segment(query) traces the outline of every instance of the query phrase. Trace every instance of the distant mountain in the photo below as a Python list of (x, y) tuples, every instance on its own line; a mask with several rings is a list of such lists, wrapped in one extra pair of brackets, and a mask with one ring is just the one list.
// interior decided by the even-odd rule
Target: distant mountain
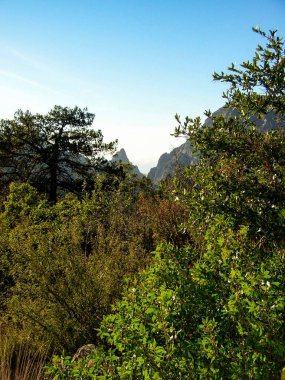
[(148, 175), (148, 178), (151, 179), (154, 184), (158, 184), (161, 180), (165, 178), (169, 175), (174, 175), (177, 168), (182, 168), (188, 165), (191, 165), (196, 162), (198, 158), (197, 155), (193, 153), (192, 147), (189, 141), (186, 141), (185, 143), (178, 147), (174, 149), (169, 153), (165, 153), (159, 158), (157, 166), (151, 169)]
[(131, 173), (132, 172), (137, 175), (141, 177), (142, 175), (142, 174), (139, 170), (137, 166), (134, 165), (130, 162), (124, 149), (123, 148), (119, 151), (112, 157), (111, 162), (121, 162), (123, 163), (132, 165), (131, 169)]
[[(253, 116), (252, 118), (255, 124), (260, 130), (264, 132), (267, 131), (277, 128), (285, 128), (285, 116), (281, 117), (276, 115), (276, 113), (272, 112), (270, 112), (266, 115), (265, 115), (264, 119), (260, 119), (256, 116)], [(231, 109), (223, 107), (222, 107), (213, 113), (214, 116), (223, 115), (227, 118), (233, 117), (237, 117), (239, 113), (236, 109)], [(212, 123), (211, 119), (207, 118), (204, 124), (209, 127), (213, 124)]]
[[(186, 141), (185, 143), (178, 147), (174, 149), (169, 153), (162, 154), (158, 161), (157, 166), (151, 169), (147, 177), (152, 180), (154, 184), (158, 184), (161, 180), (165, 179), (169, 175), (174, 175), (177, 167), (181, 168), (190, 165), (194, 164), (198, 158), (197, 154), (194, 154), (191, 145), (189, 141)], [(276, 128), (280, 128), (285, 127), (285, 119), (277, 118), (275, 112), (269, 112), (263, 120), (254, 117), (255, 124), (259, 129), (263, 131), (267, 131)], [(238, 116), (238, 111), (222, 107), (212, 114), (215, 116), (222, 115), (228, 118)], [(207, 118), (204, 124), (207, 126), (211, 127), (212, 123), (211, 119)]]

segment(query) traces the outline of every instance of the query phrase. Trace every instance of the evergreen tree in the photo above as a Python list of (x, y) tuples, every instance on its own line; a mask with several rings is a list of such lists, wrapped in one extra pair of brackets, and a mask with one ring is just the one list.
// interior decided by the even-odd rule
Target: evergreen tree
[(28, 182), (37, 188), (48, 193), (50, 201), (55, 202), (59, 191), (74, 191), (78, 184), (82, 185), (83, 181), (94, 175), (94, 170), (101, 168), (105, 162), (102, 154), (112, 152), (116, 142), (107, 144), (103, 142), (103, 136), (100, 130), (97, 131), (91, 128), (95, 116), (84, 109), (55, 106), (48, 114), (44, 115), (37, 114), (33, 115), (28, 111), (24, 112), (19, 110), (15, 115), (13, 120), (0, 120), (0, 182), (4, 185), (13, 181)]

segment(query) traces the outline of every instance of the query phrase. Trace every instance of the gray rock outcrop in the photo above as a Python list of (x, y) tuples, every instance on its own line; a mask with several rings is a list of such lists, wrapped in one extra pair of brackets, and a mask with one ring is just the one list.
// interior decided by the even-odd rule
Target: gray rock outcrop
[(139, 176), (140, 178), (142, 175), (142, 174), (139, 170), (137, 166), (134, 165), (130, 162), (124, 149), (123, 148), (115, 154), (112, 159), (111, 162), (119, 162), (132, 165), (131, 166), (130, 171), (135, 174)]
[(165, 153), (159, 158), (157, 166), (151, 169), (148, 175), (148, 178), (151, 179), (154, 184), (158, 184), (161, 180), (165, 179), (168, 175), (173, 176), (176, 170), (185, 166), (194, 164), (198, 158), (197, 154), (194, 154), (191, 145), (189, 141), (187, 141), (180, 146), (174, 149), (169, 153)]
[[(169, 153), (162, 154), (158, 161), (157, 166), (151, 169), (147, 177), (152, 180), (154, 184), (158, 184), (161, 180), (165, 179), (168, 175), (173, 176), (177, 168), (182, 168), (188, 165), (191, 165), (197, 162), (198, 155), (193, 153), (193, 151), (190, 142), (186, 141), (185, 143), (178, 147), (174, 149)], [(268, 131), (274, 128), (285, 128), (285, 118), (278, 116), (273, 112), (269, 112), (264, 118), (265, 119), (260, 119), (254, 116), (253, 119), (256, 126), (258, 128), (263, 132)], [(234, 109), (230, 109), (222, 107), (213, 113), (214, 116), (223, 115), (227, 118), (234, 117), (238, 117), (238, 111)], [(207, 118), (204, 124), (210, 128), (212, 124), (212, 120), (209, 118)]]

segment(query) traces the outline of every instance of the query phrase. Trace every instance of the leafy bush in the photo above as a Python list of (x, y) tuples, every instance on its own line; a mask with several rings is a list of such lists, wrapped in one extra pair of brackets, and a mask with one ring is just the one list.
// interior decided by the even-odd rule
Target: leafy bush
[(284, 321), (285, 307), (284, 279), (285, 261), (283, 255), (276, 253), (275, 258), (269, 257), (260, 262), (260, 252), (251, 252), (251, 258), (246, 248), (246, 228), (241, 229), (236, 237), (231, 229), (221, 231), (220, 220), (209, 232), (207, 238), (208, 246), (202, 257), (191, 249), (177, 250), (170, 246), (162, 246), (157, 250), (152, 265), (137, 279), (126, 287), (123, 297), (113, 308), (113, 313), (103, 319), (98, 335), (109, 351), (100, 348), (85, 360), (75, 362), (65, 359), (63, 368), (61, 358), (55, 358), (50, 372), (60, 378), (76, 378), (78, 373), (84, 379), (100, 378), (121, 379), (237, 379), (252, 378), (256, 379), (277, 378), (284, 363), (284, 340), (285, 336)]
[(99, 178), (95, 189), (91, 195), (86, 194), (81, 200), (68, 194), (54, 205), (49, 204), (45, 199), (40, 197), (34, 188), (27, 184), (12, 184), (1, 216), (0, 231), (0, 303), (2, 318), (9, 327), (16, 329), (20, 338), (29, 340), (32, 349), (45, 344), (52, 349), (73, 351), (80, 345), (94, 339), (95, 331), (104, 315), (110, 311), (110, 305), (121, 293), (124, 275), (132, 275), (145, 266), (148, 259), (149, 241), (152, 242), (146, 220), (141, 222), (137, 219), (138, 199), (142, 190), (136, 179), (126, 178), (130, 191), (126, 191), (127, 184), (121, 184), (116, 188), (102, 189), (102, 178)]

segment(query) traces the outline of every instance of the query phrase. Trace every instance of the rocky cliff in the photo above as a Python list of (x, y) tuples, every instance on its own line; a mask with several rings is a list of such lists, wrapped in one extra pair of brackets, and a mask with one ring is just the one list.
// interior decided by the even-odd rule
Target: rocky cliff
[(148, 175), (148, 178), (151, 179), (154, 184), (158, 184), (161, 180), (165, 178), (169, 175), (173, 176), (177, 168), (181, 168), (194, 163), (197, 161), (197, 155), (193, 153), (193, 151), (190, 142), (187, 141), (180, 146), (174, 149), (169, 153), (165, 153), (159, 158), (157, 166), (151, 169)]
[(124, 149), (123, 148), (115, 154), (112, 159), (111, 162), (121, 162), (126, 164), (130, 164), (131, 166), (131, 168), (130, 171), (139, 176), (142, 176), (142, 174), (139, 170), (137, 166), (134, 165), (130, 162)]
[[(174, 149), (169, 153), (162, 154), (158, 161), (157, 166), (151, 169), (147, 177), (152, 180), (154, 184), (158, 184), (161, 180), (165, 178), (169, 175), (174, 175), (176, 168), (186, 167), (184, 166), (190, 165), (196, 162), (198, 157), (196, 153), (194, 155), (190, 142), (186, 141), (185, 143), (178, 147)], [(276, 116), (275, 112), (271, 112), (266, 115), (264, 119), (259, 119), (256, 117), (254, 117), (254, 121), (257, 127), (262, 131), (268, 131), (274, 128), (285, 128), (285, 119)], [(227, 109), (222, 107), (212, 114), (215, 116), (223, 115), (227, 118), (238, 116), (238, 111), (231, 109)], [(211, 127), (212, 123), (211, 119), (207, 118), (204, 125)]]

